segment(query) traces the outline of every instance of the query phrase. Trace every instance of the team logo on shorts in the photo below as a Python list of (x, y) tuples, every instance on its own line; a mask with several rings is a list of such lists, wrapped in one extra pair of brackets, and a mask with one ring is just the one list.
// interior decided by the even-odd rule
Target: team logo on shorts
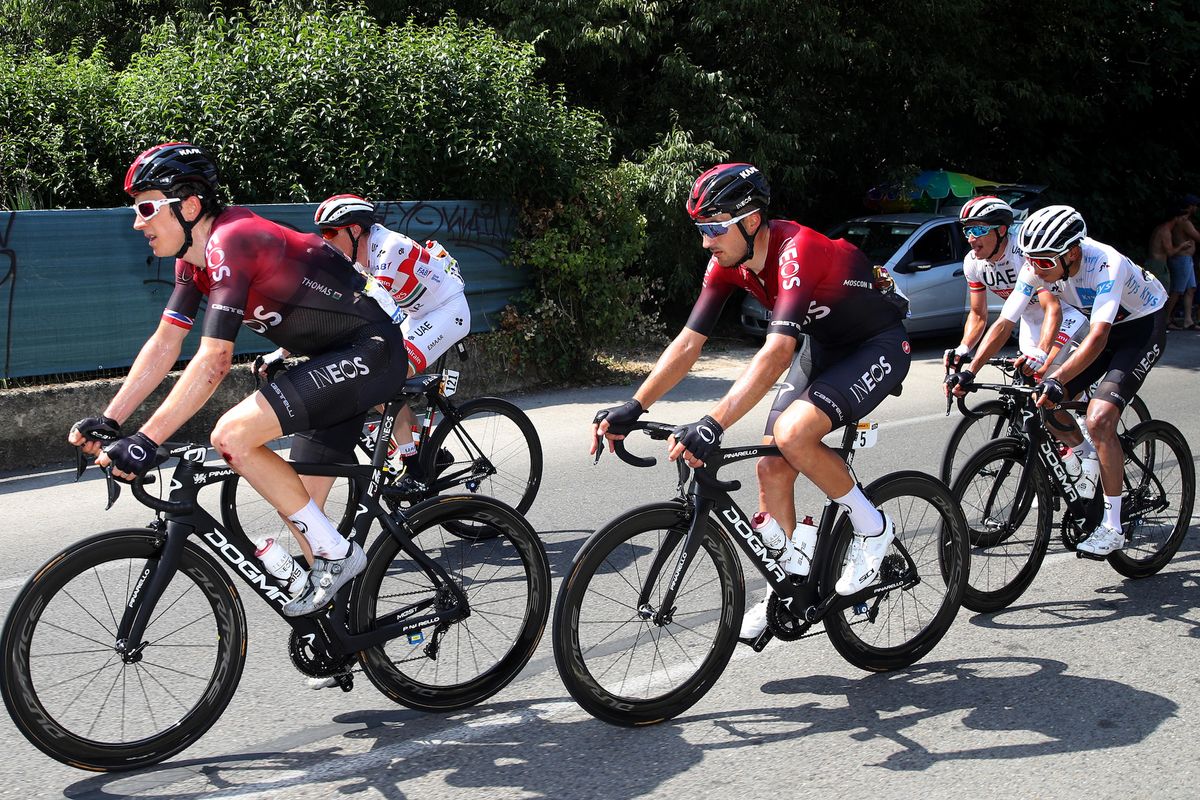
[(909, 342), (906, 340), (903, 341), (901, 346), (902, 350), (905, 354), (911, 354), (911, 347)]

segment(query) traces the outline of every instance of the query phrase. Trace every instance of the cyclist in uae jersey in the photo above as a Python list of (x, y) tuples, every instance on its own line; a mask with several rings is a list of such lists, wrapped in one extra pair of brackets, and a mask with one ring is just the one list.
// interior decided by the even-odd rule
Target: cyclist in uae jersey
[[(960, 212), (960, 223), (971, 249), (964, 259), (964, 276), (968, 286), (969, 311), (960, 346), (945, 353), (946, 367), (958, 366), (984, 337), (988, 317), (987, 298), (988, 291), (1005, 301), (1012, 294), (1023, 259), (1010, 234), (1014, 217), (1013, 209), (1006, 201), (994, 196), (978, 196), (965, 203)], [(1053, 293), (1044, 290), (1036, 293), (1023, 307), (1018, 319), (1018, 344), (1021, 354), (1020, 362), (1026, 374), (1042, 374), (1047, 364), (1060, 365), (1087, 331), (1087, 322), (1081, 313), (1073, 307), (1060, 304)], [(1013, 321), (1001, 318), (988, 334), (988, 356), (974, 359), (973, 365), (980, 365), (1007, 340), (1014, 327)]]
[[(456, 261), (436, 241), (429, 241), (423, 246), (406, 236), (375, 223), (376, 207), (364, 198), (350, 194), (339, 194), (326, 199), (318, 208), (313, 219), (324, 237), (388, 292), (383, 304), (393, 304), (393, 319), (399, 319), (408, 355), (408, 376), (422, 372), (470, 332), (471, 318), (464, 283)], [(397, 416), (394, 438), (402, 472), (393, 489), (403, 494), (420, 494), (428, 489), (412, 434), (416, 420), (410, 408), (404, 407)], [(313, 448), (302, 437), (298, 442), (306, 461), (353, 460), (352, 444), (342, 453)], [(305, 478), (316, 498), (327, 492), (331, 481)]]
[[(1089, 402), (1087, 416), (1088, 432), (1098, 454), (1105, 505), (1103, 522), (1076, 548), (1086, 556), (1103, 557), (1125, 546), (1120, 518), (1124, 460), (1116, 432), (1121, 410), (1135, 395), (1162, 354), (1166, 339), (1166, 291), (1154, 276), (1111, 247), (1089, 238), (1083, 218), (1074, 208), (1056, 204), (1031, 214), (1020, 231), (1020, 245), (1026, 260), (1015, 290), (1000, 313), (1007, 319), (1015, 319), (1026, 301), (1041, 288), (1055, 291), (1063, 302), (1076, 306), (1089, 317), (1090, 332), (1073, 354), (1038, 385), (1039, 404), (1048, 407), (1075, 396), (1099, 378), (1099, 383)], [(1082, 434), (1068, 417), (1068, 431), (1051, 429), (1051, 433), (1073, 448), (1082, 443)], [(958, 376), (957, 385), (969, 384), (974, 376), (968, 372)]]
[[(899, 304), (875, 288), (874, 268), (861, 252), (843, 240), (832, 240), (792, 221), (766, 219), (770, 188), (759, 170), (748, 164), (723, 164), (702, 174), (691, 191), (687, 208), (702, 237), (703, 246), (712, 253), (700, 295), (683, 330), (668, 347), (632, 399), (623, 405), (599, 411), (593, 421), (592, 450), (602, 446), (598, 437), (620, 438), (647, 408), (686, 375), (697, 359), (722, 307), (735, 288), (745, 288), (773, 312), (763, 347), (710, 415), (677, 429), (669, 444), (669, 456), (697, 466), (720, 441), (724, 429), (746, 414), (765, 394), (788, 366), (792, 367), (778, 393), (765, 432), (765, 442), (779, 444), (783, 455), (759, 461), (760, 511), (773, 513), (790, 540), (781, 561), (792, 574), (807, 574), (812, 554), (790, 544), (796, 521), (792, 487), (800, 471), (847, 509), (856, 534), (837, 592), (847, 596), (878, 580), (878, 568), (894, 536), (892, 524), (859, 491), (845, 463), (820, 440), (822, 436), (870, 411), (905, 378), (911, 362)], [(746, 615), (740, 638), (754, 641), (765, 632), (767, 597)], [(802, 332), (807, 348), (799, 347)]]
[[(144, 233), (155, 255), (176, 258), (176, 283), (157, 330), (142, 348), (125, 382), (103, 413), (74, 425), (68, 439), (112, 466), (117, 476), (133, 479), (155, 464), (158, 445), (205, 404), (230, 369), (234, 339), (243, 324), (276, 343), (310, 357), (304, 365), (280, 375), (222, 416), (212, 434), (212, 444), (232, 466), (291, 523), (313, 564), (307, 585), (283, 610), (290, 617), (320, 611), (331, 602), (338, 589), (365, 567), (365, 557), (359, 545), (346, 541), (317, 507), (292, 468), (265, 445), (274, 438), (299, 430), (328, 427), (354, 417), (361, 419), (368, 408), (391, 397), (402, 386), (404, 372), (393, 367), (405, 358), (402, 339), (386, 312), (362, 292), (367, 283), (347, 259), (316, 236), (297, 233), (240, 208), (227, 208), (220, 204), (217, 167), (205, 150), (190, 144), (174, 142), (150, 148), (135, 159), (125, 178), (125, 190), (136, 200), (134, 228)], [(119, 427), (160, 383), (177, 360), (203, 297), (208, 298), (199, 350), (165, 400), (135, 434), (123, 436)]]

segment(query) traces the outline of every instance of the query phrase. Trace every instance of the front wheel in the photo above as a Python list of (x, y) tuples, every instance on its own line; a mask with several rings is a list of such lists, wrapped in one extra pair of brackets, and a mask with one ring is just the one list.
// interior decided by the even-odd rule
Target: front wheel
[(1001, 400), (989, 400), (975, 407), (972, 411), (976, 416), (964, 416), (955, 426), (947, 442), (942, 459), (940, 477), (947, 485), (951, 485), (971, 455), (988, 442), (1005, 435), (1011, 411), (1010, 405)]
[(1122, 521), (1127, 537), (1126, 548), (1111, 554), (1107, 560), (1116, 571), (1129, 578), (1144, 578), (1159, 572), (1176, 553), (1188, 531), (1194, 506), (1195, 468), (1190, 448), (1178, 429), (1164, 421), (1150, 421), (1138, 425), (1128, 433), (1125, 442), (1124, 490), (1122, 501)]
[[(900, 472), (882, 477), (864, 489), (866, 496), (895, 522), (895, 539), (881, 566), (881, 581), (903, 584), (860, 605), (829, 613), (825, 618), (825, 629), (834, 648), (850, 663), (867, 671), (885, 671), (909, 666), (925, 656), (944, 636), (960, 608), (968, 578), (969, 554), (967, 526), (949, 490), (941, 481), (919, 472)], [(822, 586), (831, 587), (836, 583), (851, 542), (852, 529), (844, 516), (836, 528), (833, 555), (826, 564)]]
[(100, 771), (128, 770), (160, 762), (194, 744), (222, 714), (239, 682), (245, 658), (246, 622), (241, 601), (222, 569), (193, 543), (184, 547), (179, 568), (159, 600), (144, 635), (144, 645), (123, 658), (114, 645), (124, 606), (136, 601), (148, 567), (158, 558), (162, 539), (149, 529), (126, 529), (101, 534), (68, 547), (37, 572), (18, 594), (0, 636), (0, 690), (13, 721), (26, 738), (49, 756), (69, 765)]
[(612, 724), (630, 726), (659, 722), (679, 715), (701, 699), (719, 677), (732, 655), (742, 616), (744, 585), (740, 562), (728, 539), (710, 518), (704, 521), (702, 545), (688, 566), (672, 608), (663, 608), (661, 600), (675, 571), (676, 559), (689, 527), (690, 513), (681, 502), (650, 504), (625, 513), (593, 534), (580, 550), (560, 588), (554, 612), (553, 643), (558, 672), (571, 695), (589, 714)]
[(971, 545), (971, 569), (963, 603), (970, 610), (982, 613), (994, 612), (1009, 606), (1023, 594), (1036, 576), (1046, 553), (1053, 524), (1053, 502), (1048, 482), (1038, 462), (1032, 463), (1024, 492), (1018, 497), (1027, 451), (1020, 440), (1005, 438), (986, 446), (966, 462), (954, 484), (952, 494), (960, 506), (968, 526)]
[[(468, 597), (467, 615), (423, 630), (418, 636), (402, 637), (358, 654), (365, 674), (384, 695), (408, 707), (428, 711), (449, 711), (477, 704), (506, 686), (530, 659), (539, 642), (549, 614), (551, 583), (548, 561), (539, 538), (526, 520), (508, 506), (486, 497), (449, 496), (427, 500), (406, 512), (407, 528), (414, 546), (434, 560)], [(423, 615), (452, 603), (452, 596), (411, 557), (394, 536), (383, 533), (372, 548), (352, 604), (356, 630), (371, 630), (377, 620), (419, 603), (427, 604)], [(485, 538), (463, 538), (452, 531), (458, 526), (486, 526), (494, 534)]]

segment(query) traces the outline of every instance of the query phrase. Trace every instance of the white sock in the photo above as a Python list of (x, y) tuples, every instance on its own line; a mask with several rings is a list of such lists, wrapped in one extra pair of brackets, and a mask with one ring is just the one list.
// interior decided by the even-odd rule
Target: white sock
[(288, 515), (289, 519), (306, 538), (315, 556), (334, 560), (344, 558), (350, 552), (350, 543), (338, 532), (336, 528), (318, 507), (311, 497), (308, 504), (294, 513)]
[(401, 457), (406, 458), (416, 455), (417, 451), (417, 445), (413, 442), (408, 442), (407, 444), (399, 445), (397, 451)]
[(1118, 531), (1122, 531), (1121, 518), (1121, 496), (1112, 496), (1104, 495), (1104, 500), (1105, 506), (1103, 524), (1104, 524)]
[(1085, 438), (1080, 444), (1073, 447), (1072, 449), (1080, 459), (1091, 458), (1096, 457), (1096, 451), (1094, 445)]
[(855, 485), (848, 494), (833, 500), (847, 510), (853, 528), (856, 534), (867, 536), (873, 536), (881, 534), (884, 528), (884, 520), (882, 515), (865, 496), (859, 487)]

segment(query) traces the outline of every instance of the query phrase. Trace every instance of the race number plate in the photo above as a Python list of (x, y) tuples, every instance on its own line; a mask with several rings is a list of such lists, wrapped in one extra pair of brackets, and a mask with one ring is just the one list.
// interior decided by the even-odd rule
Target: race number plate
[(878, 423), (873, 421), (860, 421), (857, 425), (856, 434), (854, 444), (854, 449), (865, 449), (873, 447), (877, 443), (878, 435)]
[(459, 371), (446, 369), (443, 373), (443, 395), (447, 397), (451, 396), (456, 392), (457, 384), (459, 377)]

